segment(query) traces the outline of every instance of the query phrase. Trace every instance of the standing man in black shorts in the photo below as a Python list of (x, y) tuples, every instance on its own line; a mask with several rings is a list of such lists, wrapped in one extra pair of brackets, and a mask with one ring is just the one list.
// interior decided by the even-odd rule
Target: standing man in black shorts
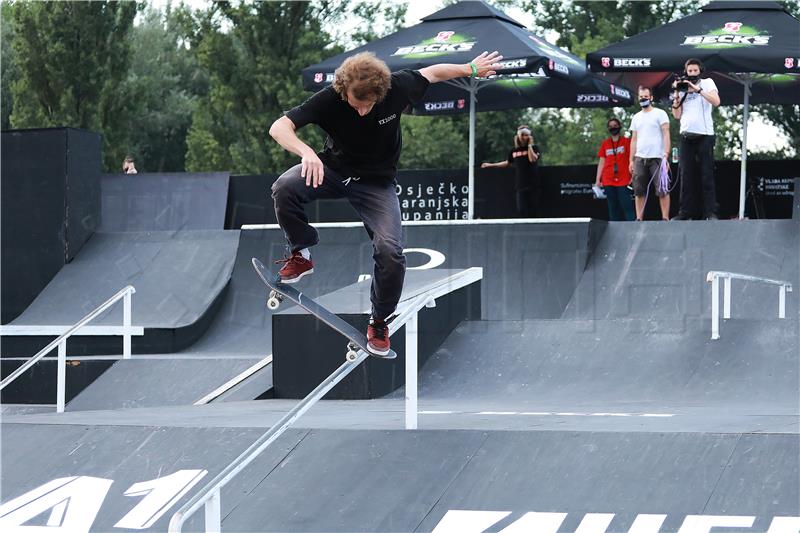
[[(386, 356), (390, 350), (388, 324), (400, 298), (404, 281), (405, 265), (402, 242), (401, 211), (395, 188), (397, 167), (402, 145), (400, 118), (403, 111), (422, 98), (429, 84), (461, 77), (485, 77), (493, 75), (502, 57), (497, 52), (481, 54), (468, 64), (438, 64), (420, 69), (390, 72), (386, 64), (371, 53), (366, 52), (348, 57), (337, 70), (332, 86), (324, 88), (274, 122), (268, 132), (283, 148), (301, 157), (301, 161), (278, 178), (272, 188), (277, 219), (287, 238), (291, 255), (283, 259), (279, 274), (283, 283), (293, 283), (312, 273), (314, 268), (309, 248), (318, 243), (318, 232), (309, 224), (303, 205), (316, 199), (347, 198), (362, 220), (373, 244), (375, 264), (371, 290), (372, 316), (367, 332), (368, 348), (373, 355)], [(296, 130), (310, 123), (318, 124), (328, 134), (324, 150), (318, 154), (296, 136)]]

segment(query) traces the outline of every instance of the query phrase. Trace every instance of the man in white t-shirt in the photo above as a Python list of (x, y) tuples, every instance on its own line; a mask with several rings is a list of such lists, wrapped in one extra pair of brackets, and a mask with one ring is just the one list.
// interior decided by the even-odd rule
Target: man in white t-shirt
[(696, 194), (698, 187), (698, 179), (702, 184), (702, 218), (710, 220), (718, 219), (715, 185), (713, 169), (714, 160), (713, 155), (715, 140), (712, 116), (712, 108), (720, 105), (720, 98), (715, 82), (709, 78), (700, 78), (704, 70), (702, 64), (698, 59), (688, 59), (685, 64), (685, 73), (686, 81), (685, 90), (680, 90), (678, 79), (672, 84), (674, 89), (672, 111), (674, 117), (680, 121), (680, 133), (681, 137), (679, 147), (680, 172), (682, 179), (680, 195), (680, 210), (675, 219), (682, 220), (692, 219), (698, 212)]
[(666, 113), (652, 105), (652, 88), (640, 86), (638, 92), (640, 105), (643, 109), (634, 115), (630, 128), (632, 132), (630, 155), (630, 167), (633, 178), (633, 183), (637, 220), (642, 220), (646, 203), (647, 194), (651, 184), (655, 185), (656, 193), (658, 197), (663, 220), (669, 220), (670, 199), (668, 187), (660, 181), (660, 172), (662, 163), (668, 156), (670, 149), (669, 119)]

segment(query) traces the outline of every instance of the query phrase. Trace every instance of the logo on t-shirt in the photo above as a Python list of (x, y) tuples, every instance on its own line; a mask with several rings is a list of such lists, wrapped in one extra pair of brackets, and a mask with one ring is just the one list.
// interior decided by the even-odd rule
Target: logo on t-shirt
[(396, 114), (392, 114), (392, 115), (386, 117), (378, 120), (378, 125), (383, 125), (395, 119), (397, 115)]

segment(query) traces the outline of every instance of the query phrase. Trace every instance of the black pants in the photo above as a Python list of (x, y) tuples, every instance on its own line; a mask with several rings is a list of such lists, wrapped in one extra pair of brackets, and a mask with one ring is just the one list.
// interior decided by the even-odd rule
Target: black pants
[(401, 211), (394, 183), (385, 181), (354, 178), (344, 178), (328, 167), (324, 166), (324, 179), (322, 185), (317, 188), (305, 185), (305, 179), (301, 177), (301, 165), (298, 164), (281, 175), (272, 186), (272, 191), (277, 219), (286, 236), (292, 252), (313, 246), (319, 242), (318, 231), (309, 224), (303, 205), (317, 199), (347, 198), (362, 220), (373, 245), (373, 258), (375, 263), (371, 289), (372, 314), (375, 319), (385, 319), (395, 310), (403, 288), (406, 260), (403, 253), (402, 240)]
[[(681, 137), (679, 148), (680, 171), (681, 175), (680, 204), (679, 214), (687, 216), (694, 216), (700, 212), (704, 218), (717, 214), (717, 207), (714, 174), (713, 170), (715, 135), (702, 135), (694, 138)], [(702, 202), (699, 206), (697, 191), (702, 188)]]
[(538, 188), (528, 188), (524, 189), (518, 189), (516, 192), (516, 204), (518, 216), (524, 218), (531, 218), (539, 215), (539, 200), (541, 196), (541, 190)]

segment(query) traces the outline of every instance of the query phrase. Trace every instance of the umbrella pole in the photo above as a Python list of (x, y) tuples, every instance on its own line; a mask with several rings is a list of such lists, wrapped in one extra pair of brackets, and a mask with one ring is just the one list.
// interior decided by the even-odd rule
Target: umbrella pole
[(476, 86), (474, 79), (470, 79), (469, 88), (470, 109), (469, 118), (469, 159), (468, 182), (468, 219), (472, 220), (474, 216), (475, 190), (475, 134), (476, 112), (475, 108), (476, 92)]
[(741, 157), (740, 180), (740, 186), (739, 209), (738, 216), (739, 220), (744, 219), (746, 192), (746, 174), (747, 152), (747, 135), (749, 116), (749, 107), (750, 81), (749, 79), (744, 82), (743, 119), (743, 125), (742, 146)]

